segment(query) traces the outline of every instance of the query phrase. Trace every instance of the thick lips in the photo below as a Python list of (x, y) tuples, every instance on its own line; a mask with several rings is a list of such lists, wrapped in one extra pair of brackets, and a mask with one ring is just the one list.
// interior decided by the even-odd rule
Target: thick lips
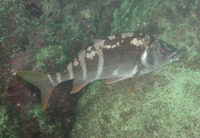
[(174, 61), (178, 61), (181, 55), (182, 54), (178, 51), (177, 51), (172, 54), (171, 59)]

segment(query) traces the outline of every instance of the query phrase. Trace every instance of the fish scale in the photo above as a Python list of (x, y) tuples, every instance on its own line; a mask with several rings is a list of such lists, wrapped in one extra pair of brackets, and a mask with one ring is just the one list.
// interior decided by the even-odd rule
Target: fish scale
[(116, 35), (109, 36), (104, 39), (99, 39), (94, 42), (94, 44), (88, 47), (84, 50), (68, 64), (64, 72), (55, 74), (47, 74), (39, 72), (27, 71), (25, 70), (17, 72), (17, 76), (31, 83), (40, 89), (41, 93), (42, 105), (42, 110), (44, 110), (47, 104), (49, 98), (51, 94), (54, 89), (58, 84), (69, 80), (73, 80), (73, 86), (71, 92), (71, 94), (75, 93), (79, 91), (90, 82), (101, 79), (105, 79), (104, 83), (109, 84), (120, 81), (126, 79), (131, 78), (131, 85), (127, 92), (129, 93), (133, 90), (135, 82), (140, 75), (148, 73), (160, 68), (174, 61), (179, 60), (180, 52), (176, 49), (167, 43), (152, 36), (141, 33), (124, 33)]

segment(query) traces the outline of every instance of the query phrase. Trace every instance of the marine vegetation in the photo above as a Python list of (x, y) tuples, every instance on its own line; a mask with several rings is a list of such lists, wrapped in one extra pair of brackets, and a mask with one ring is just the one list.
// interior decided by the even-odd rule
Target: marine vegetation
[[(200, 120), (199, 116), (200, 112), (200, 59), (200, 28), (199, 24), (200, 16), (200, 4), (199, 0), (183, 0), (179, 1), (169, 0), (100, 0), (2, 0), (0, 6), (0, 99), (0, 137), (11, 137), (15, 138), (32, 137), (102, 137), (102, 133), (105, 137), (199, 137)], [(42, 105), (40, 90), (31, 84), (23, 80), (16, 76), (16, 72), (22, 70), (28, 70), (50, 74), (65, 70), (69, 62), (73, 60), (81, 49), (91, 44), (91, 40), (96, 39), (101, 39), (123, 32), (141, 32), (146, 34), (150, 34), (157, 39), (168, 43), (181, 52), (181, 56), (178, 62), (168, 65), (151, 73), (144, 75), (137, 79), (133, 92), (127, 95), (126, 93), (130, 86), (130, 80), (123, 80), (110, 85), (104, 85), (104, 81), (100, 80), (92, 82), (77, 93), (71, 95), (70, 91), (74, 85), (72, 81), (63, 82), (56, 87), (50, 96), (48, 104), (44, 112), (41, 111)]]

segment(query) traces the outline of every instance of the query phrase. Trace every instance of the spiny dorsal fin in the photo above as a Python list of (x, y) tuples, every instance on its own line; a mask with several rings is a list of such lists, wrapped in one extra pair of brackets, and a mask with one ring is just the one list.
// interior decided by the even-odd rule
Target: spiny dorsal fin
[(30, 71), (22, 70), (24, 71), (19, 71), (15, 74), (18, 76), (32, 84), (40, 89), (41, 93), (42, 106), (42, 110), (43, 112), (46, 107), (48, 102), (48, 101), (53, 90), (57, 84), (55, 84), (53, 85), (47, 74), (39, 72)]

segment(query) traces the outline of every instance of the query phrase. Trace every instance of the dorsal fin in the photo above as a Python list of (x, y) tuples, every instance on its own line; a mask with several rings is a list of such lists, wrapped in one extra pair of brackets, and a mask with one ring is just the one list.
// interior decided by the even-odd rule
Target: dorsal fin
[(93, 39), (92, 41), (94, 44), (100, 42), (104, 40), (102, 39)]
[(53, 79), (54, 76), (47, 74), (39, 72), (30, 71), (22, 70), (24, 71), (20, 71), (16, 73), (16, 75), (27, 81), (40, 89), (41, 93), (42, 106), (42, 110), (43, 112), (46, 107), (48, 102), (48, 101), (52, 92), (57, 85), (58, 84), (56, 80), (55, 82), (55, 79)]

